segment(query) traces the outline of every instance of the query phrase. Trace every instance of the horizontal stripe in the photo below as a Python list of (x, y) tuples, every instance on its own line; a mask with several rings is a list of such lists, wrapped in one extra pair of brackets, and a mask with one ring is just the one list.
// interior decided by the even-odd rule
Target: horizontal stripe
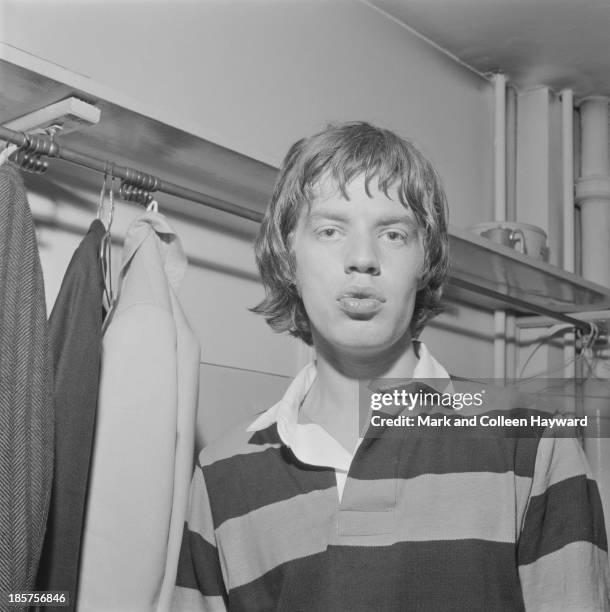
[(176, 580), (176, 585), (199, 590), (204, 596), (221, 596), (226, 593), (217, 549), (198, 534), (185, 529), (183, 535)]
[(591, 472), (583, 449), (579, 441), (571, 438), (551, 438), (545, 437), (540, 440), (536, 462), (537, 466), (536, 473), (536, 478), (533, 484), (531, 495), (535, 496), (543, 494), (548, 487), (561, 481), (570, 478), (583, 475), (592, 478)]
[(400, 520), (394, 508), (373, 511), (365, 510), (358, 511), (352, 510), (340, 510), (337, 515), (337, 535), (332, 541), (338, 544), (346, 544), (361, 545), (364, 539), (367, 545), (374, 546), (382, 544), (390, 544), (396, 542), (396, 526)]
[(518, 567), (526, 608), (537, 612), (578, 611), (606, 611), (610, 609), (608, 598), (610, 591), (610, 581), (607, 552), (601, 550), (589, 542), (573, 542), (559, 550), (549, 554), (530, 564)]
[(196, 610), (206, 612), (226, 612), (227, 608), (223, 597), (210, 597), (202, 595), (200, 592), (189, 588), (179, 587), (175, 587), (171, 607), (172, 612), (192, 612)]
[[(471, 473), (446, 475), (427, 475), (404, 481), (348, 481), (344, 497), (348, 501), (338, 509), (336, 488), (312, 492), (260, 508), (247, 514), (224, 522), (215, 533), (226, 567), (229, 590), (249, 582), (289, 561), (324, 551), (329, 544), (356, 547), (390, 546), (397, 543), (451, 540), (487, 540), (514, 544), (521, 521), (518, 508), (524, 513), (531, 481), (511, 474)], [(369, 499), (382, 485), (398, 492), (398, 507), (394, 498), (390, 508), (358, 511), (355, 497), (349, 487), (356, 487)]]
[(401, 540), (440, 540), (477, 539), (516, 543), (518, 529), (527, 504), (527, 495), (531, 485), (531, 478), (516, 476), (512, 473), (473, 472), (437, 475), (431, 474), (399, 483), (397, 515), (406, 517), (400, 524), (398, 535)]
[[(424, 437), (411, 432), (402, 439), (390, 438), (365, 438), (358, 449), (350, 470), (350, 477), (366, 480), (397, 478), (412, 478), (426, 473), (489, 472), (505, 473), (512, 470), (519, 476), (532, 477), (538, 444), (538, 439), (533, 438), (467, 437), (461, 438), (448, 432), (448, 428), (437, 428), (435, 434)], [(406, 430), (399, 426), (396, 430)]]
[(528, 564), (569, 544), (578, 541), (589, 542), (607, 552), (607, 543), (602, 506), (597, 484), (584, 476), (577, 476), (559, 482), (553, 485), (543, 494), (531, 498), (526, 514), (523, 529), (519, 541), (519, 565)]
[(341, 502), (341, 510), (352, 510), (359, 511), (366, 510), (371, 512), (387, 510), (396, 506), (398, 489), (399, 487), (398, 480), (394, 479), (361, 480), (348, 476), (345, 484)]
[[(511, 471), (503, 474), (475, 472), (436, 475), (430, 474), (406, 480), (360, 481), (348, 478), (338, 519), (340, 534), (332, 540), (332, 544), (373, 546), (390, 545), (398, 542), (419, 541), (477, 539), (511, 543), (516, 542), (527, 504), (532, 479), (515, 476)], [(393, 488), (395, 500), (391, 515), (380, 513), (380, 508), (375, 507), (376, 512), (368, 512), (367, 500), (374, 497), (378, 491), (387, 496), (387, 488)], [(393, 521), (391, 530), (386, 528), (388, 520)]]
[(230, 589), (253, 580), (279, 565), (293, 559), (317, 553), (326, 549), (338, 501), (336, 487), (320, 491), (314, 491), (262, 507), (247, 514), (224, 522), (217, 530), (217, 540), (227, 567), (227, 587)]
[(277, 433), (277, 428), (275, 424), (259, 432), (248, 432), (247, 429), (254, 417), (249, 417), (248, 420), (233, 428), (209, 445), (204, 447), (200, 453), (198, 463), (203, 466), (235, 456), (261, 452), (270, 447), (280, 447), (282, 442)]
[(441, 612), (451, 610), (457, 611), (484, 612), (504, 610), (514, 612), (524, 609), (514, 558), (514, 545), (470, 540), (470, 541), (405, 543), (387, 547), (374, 548), (362, 547), (330, 547), (327, 552), (295, 560), (275, 568), (255, 581), (231, 590), (229, 596), (231, 610), (252, 612), (265, 610), (331, 612), (382, 610), (386, 612), (413, 610)]
[(337, 486), (333, 468), (309, 466), (298, 461), (286, 446), (280, 449), (268, 448), (262, 452), (245, 455), (239, 455), (202, 467), (211, 503), (215, 530), (226, 521), (271, 504), (313, 491), (322, 490)]

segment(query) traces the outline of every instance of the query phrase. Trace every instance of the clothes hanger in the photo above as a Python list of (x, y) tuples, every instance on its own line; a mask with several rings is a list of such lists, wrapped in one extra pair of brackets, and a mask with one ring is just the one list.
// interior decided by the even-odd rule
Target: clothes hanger
[[(111, 166), (110, 173), (109, 198), (109, 209), (107, 221), (105, 224), (106, 231), (102, 238), (100, 245), (100, 259), (104, 284), (104, 296), (106, 300), (106, 305), (108, 314), (114, 305), (114, 294), (112, 284), (112, 257), (111, 249), (112, 245), (111, 228), (113, 220), (115, 208), (113, 186), (114, 181), (113, 170)], [(105, 171), (100, 195), (97, 215), (97, 219), (104, 223), (103, 218), (108, 179), (108, 172)]]
[(0, 153), (0, 166), (1, 166), (8, 161), (9, 157), (19, 148), (17, 144), (7, 143), (3, 150)]

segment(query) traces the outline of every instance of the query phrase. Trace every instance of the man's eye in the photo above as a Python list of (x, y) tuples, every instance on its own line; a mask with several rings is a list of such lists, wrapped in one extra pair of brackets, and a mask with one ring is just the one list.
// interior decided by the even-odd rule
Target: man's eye
[(408, 240), (408, 236), (404, 232), (393, 230), (387, 230), (383, 235), (388, 241), (393, 242), (405, 242)]
[(333, 228), (323, 228), (317, 232), (318, 236), (323, 239), (332, 239), (337, 237), (338, 233), (337, 229)]

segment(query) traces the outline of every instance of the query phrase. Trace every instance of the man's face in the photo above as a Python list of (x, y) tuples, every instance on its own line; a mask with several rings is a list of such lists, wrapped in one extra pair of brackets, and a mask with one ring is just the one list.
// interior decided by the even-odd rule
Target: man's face
[(424, 264), (424, 252), (422, 238), (414, 214), (401, 205), (395, 188), (389, 191), (390, 199), (379, 189), (374, 178), (369, 185), (370, 197), (365, 193), (364, 176), (352, 180), (347, 189), (348, 200), (328, 181), (323, 182), (309, 210), (304, 207), (293, 234), (293, 248), (296, 261), (296, 283), (308, 315), (315, 345), (328, 344), (336, 351), (354, 354), (379, 354), (397, 345), (408, 333)]

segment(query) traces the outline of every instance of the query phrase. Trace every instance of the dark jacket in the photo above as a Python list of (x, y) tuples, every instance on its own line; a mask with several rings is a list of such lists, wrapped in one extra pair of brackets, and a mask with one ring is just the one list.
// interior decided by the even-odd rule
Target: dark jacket
[(49, 321), (53, 353), (55, 387), (54, 391), (55, 411), (55, 466), (50, 511), (37, 584), (37, 590), (70, 591), (70, 607), (56, 608), (63, 611), (75, 609), (80, 551), (97, 404), (100, 362), (101, 335), (103, 312), (102, 301), (103, 279), (100, 262), (100, 243), (106, 229), (99, 220), (95, 220), (71, 259)]

